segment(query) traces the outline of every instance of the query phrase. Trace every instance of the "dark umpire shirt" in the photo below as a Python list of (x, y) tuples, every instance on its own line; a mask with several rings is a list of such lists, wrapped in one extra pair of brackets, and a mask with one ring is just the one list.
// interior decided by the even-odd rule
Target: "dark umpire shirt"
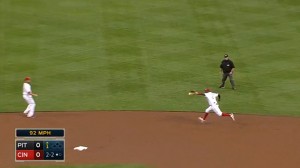
[(223, 73), (230, 73), (233, 67), (234, 68), (235, 68), (234, 63), (230, 60), (223, 60), (221, 63), (220, 67), (223, 71)]

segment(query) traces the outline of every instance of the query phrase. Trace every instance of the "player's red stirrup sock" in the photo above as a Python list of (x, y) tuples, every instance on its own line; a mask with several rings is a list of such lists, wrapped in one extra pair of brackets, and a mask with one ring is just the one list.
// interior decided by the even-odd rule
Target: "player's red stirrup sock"
[(209, 113), (205, 113), (204, 118), (203, 116), (203, 120), (207, 120), (206, 119)]
[(230, 114), (226, 113), (222, 113), (222, 116), (230, 116)]

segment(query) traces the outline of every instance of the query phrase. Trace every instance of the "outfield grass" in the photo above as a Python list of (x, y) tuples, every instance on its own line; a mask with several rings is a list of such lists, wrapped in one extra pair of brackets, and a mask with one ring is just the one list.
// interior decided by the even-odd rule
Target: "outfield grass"
[[(179, 0), (175, 1), (167, 0), (63, 0), (0, 0), (0, 98), (0, 112), (23, 111), (26, 105), (21, 96), (22, 81), (25, 76), (31, 76), (33, 91), (41, 95), (36, 99), (38, 111), (83, 110), (156, 110), (179, 111), (204, 111), (207, 105), (203, 98), (186, 96), (189, 90), (209, 87), (222, 94), (221, 110), (246, 114), (289, 115), (300, 115), (298, 108), (300, 90), (297, 84), (300, 82), (298, 65), (300, 60), (299, 56), (300, 22), (299, 18), (300, 2), (296, 0), (250, 0)], [(235, 77), (237, 87), (236, 92), (229, 89), (221, 90), (217, 88), (221, 78), (218, 67), (224, 53), (228, 53), (237, 66)]]

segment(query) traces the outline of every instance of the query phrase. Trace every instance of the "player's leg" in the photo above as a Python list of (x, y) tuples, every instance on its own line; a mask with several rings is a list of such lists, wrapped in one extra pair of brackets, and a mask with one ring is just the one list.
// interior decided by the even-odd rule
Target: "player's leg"
[(25, 109), (23, 113), (26, 114), (30, 111), (30, 106), (31, 108), (30, 104), (29, 97), (28, 97), (24, 95), (23, 98), (26, 102), (28, 104), (26, 109)]
[(218, 87), (220, 88), (224, 88), (225, 86), (225, 82), (227, 79), (228, 73), (223, 73), (222, 82), (222, 84)]
[(225, 113), (220, 110), (219, 106), (215, 106), (214, 105), (213, 110), (218, 116), (222, 116), (226, 117), (227, 116), (231, 116), (227, 113)]
[(27, 117), (33, 117), (35, 112), (35, 108), (36, 104), (30, 104), (30, 110), (27, 115)]
[(229, 79), (233, 90), (234, 88), (235, 90), (235, 84), (232, 73), (230, 76), (229, 74)]
[(219, 107), (220, 106), (215, 106), (214, 105), (213, 110), (218, 116), (229, 117), (231, 117), (234, 122), (235, 120), (234, 116), (231, 112), (230, 114), (228, 113), (222, 112)]
[[(213, 112), (217, 115), (219, 116), (223, 116), (223, 112), (220, 110), (219, 106), (216, 105), (212, 107)], [(226, 117), (226, 112), (225, 115)]]
[(30, 105), (29, 103), (30, 108), (29, 113), (28, 111), (27, 117), (33, 117), (35, 112), (35, 108), (36, 106), (35, 102), (33, 98), (30, 98), (29, 101)]
[(201, 117), (197, 118), (202, 122), (204, 122), (206, 119), (210, 111), (212, 111), (212, 107), (210, 105), (205, 111), (203, 118)]
[(28, 104), (26, 109), (25, 109), (23, 113), (25, 114), (29, 114), (28, 113), (30, 110), (30, 106), (31, 108), (30, 104)]

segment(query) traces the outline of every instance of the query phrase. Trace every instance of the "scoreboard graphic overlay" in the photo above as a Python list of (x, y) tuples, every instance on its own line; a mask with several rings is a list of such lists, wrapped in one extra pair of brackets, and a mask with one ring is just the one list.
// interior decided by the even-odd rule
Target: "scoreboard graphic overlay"
[(16, 132), (15, 137), (15, 162), (34, 161), (48, 161), (65, 162), (65, 129), (61, 128), (47, 128), (43, 129), (39, 128), (18, 128), (14, 131)]

